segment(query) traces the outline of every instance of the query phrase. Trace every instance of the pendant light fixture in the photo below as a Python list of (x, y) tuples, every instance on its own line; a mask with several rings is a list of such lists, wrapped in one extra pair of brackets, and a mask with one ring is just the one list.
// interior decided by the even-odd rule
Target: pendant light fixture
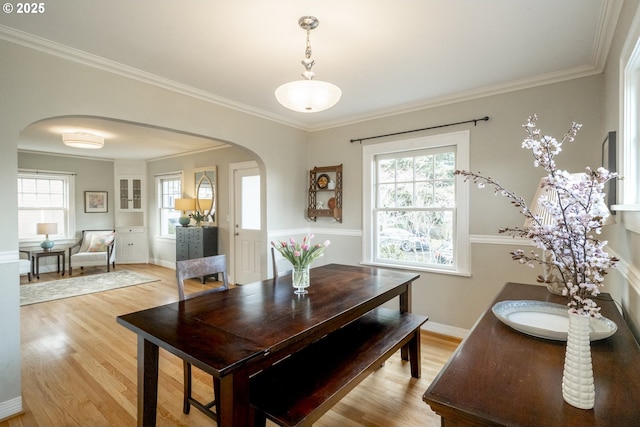
[(302, 16), (298, 22), (300, 27), (307, 31), (305, 57), (301, 62), (305, 69), (302, 75), (305, 79), (286, 83), (277, 88), (275, 92), (276, 100), (285, 107), (291, 110), (306, 113), (319, 112), (333, 107), (339, 100), (342, 93), (339, 87), (331, 83), (317, 80), (313, 80), (315, 74), (312, 70), (315, 61), (311, 59), (310, 31), (319, 25), (319, 21), (314, 16)]

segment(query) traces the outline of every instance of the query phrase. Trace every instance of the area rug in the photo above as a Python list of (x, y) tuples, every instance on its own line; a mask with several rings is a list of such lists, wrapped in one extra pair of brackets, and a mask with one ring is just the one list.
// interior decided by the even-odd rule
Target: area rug
[(21, 306), (93, 293), (141, 284), (161, 280), (158, 278), (146, 275), (127, 270), (119, 270), (107, 273), (90, 275), (81, 277), (58, 280), (40, 283), (28, 284), (20, 286), (20, 304)]

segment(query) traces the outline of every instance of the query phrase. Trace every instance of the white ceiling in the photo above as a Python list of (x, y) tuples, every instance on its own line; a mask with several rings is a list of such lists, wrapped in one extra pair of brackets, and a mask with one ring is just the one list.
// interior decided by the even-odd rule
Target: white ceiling
[[(0, 38), (91, 64), (187, 94), (311, 131), (377, 117), (601, 72), (621, 6), (621, 0), (327, 0), (179, 0), (68, 0), (45, 2), (45, 13), (28, 15), (9, 13), (0, 14)], [(89, 153), (93, 156), (157, 158), (186, 150), (191, 152), (211, 143), (188, 135), (175, 136), (160, 129), (141, 129), (123, 122), (96, 122), (83, 117), (35, 123), (21, 135), (20, 149), (55, 152), (61, 146), (59, 130), (74, 127), (100, 131), (107, 137), (104, 149)], [(273, 91), (281, 84), (301, 77), (306, 34), (298, 25), (298, 19), (305, 15), (317, 16), (321, 25), (310, 33), (316, 78), (337, 84), (343, 91), (342, 100), (330, 110), (309, 114), (288, 111), (276, 102)], [(140, 154), (130, 149), (134, 136)]]

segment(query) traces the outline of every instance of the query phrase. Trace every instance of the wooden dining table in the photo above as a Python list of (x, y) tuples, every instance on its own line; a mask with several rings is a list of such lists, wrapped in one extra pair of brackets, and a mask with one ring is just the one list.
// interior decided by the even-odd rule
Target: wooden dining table
[[(222, 427), (248, 426), (252, 423), (249, 398), (250, 377), (290, 354), (300, 350), (398, 296), (399, 311), (409, 312), (411, 305), (411, 283), (420, 276), (414, 273), (371, 267), (330, 264), (310, 269), (309, 294), (295, 295), (290, 276), (286, 276), (231, 288), (227, 291), (213, 293), (117, 317), (117, 322), (138, 335), (138, 397), (138, 426), (156, 426), (159, 347), (164, 349), (219, 379), (220, 383), (218, 425)], [(408, 349), (402, 348), (403, 358)]]

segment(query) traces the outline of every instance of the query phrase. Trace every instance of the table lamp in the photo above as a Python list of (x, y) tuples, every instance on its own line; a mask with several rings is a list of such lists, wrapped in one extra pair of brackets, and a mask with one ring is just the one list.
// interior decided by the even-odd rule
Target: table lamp
[(174, 209), (182, 211), (183, 215), (179, 218), (178, 222), (183, 226), (188, 226), (190, 222), (191, 218), (187, 215), (186, 211), (192, 211), (195, 209), (196, 203), (195, 199), (182, 198), (180, 199), (175, 199)]
[(54, 241), (49, 240), (49, 234), (57, 234), (57, 223), (36, 223), (37, 230), (37, 234), (41, 235), (43, 234), (46, 236), (44, 241), (41, 242), (40, 246), (45, 250), (50, 250), (54, 245)]
[[(555, 224), (555, 219), (551, 214), (540, 202), (540, 198), (544, 196), (549, 200), (557, 200), (557, 193), (555, 189), (550, 187), (542, 187), (544, 178), (542, 178), (539, 183), (535, 194), (529, 208), (532, 214), (538, 216), (542, 225), (551, 225)], [(543, 270), (543, 277), (548, 290), (553, 294), (562, 295), (564, 285), (557, 269), (552, 266), (553, 258), (552, 252), (543, 248), (543, 260), (546, 261), (542, 264)], [(614, 218), (610, 213), (606, 205), (603, 201), (598, 207), (600, 211), (609, 213), (608, 215), (604, 216), (604, 220), (603, 225), (608, 225), (616, 223)], [(570, 179), (573, 182), (580, 182), (585, 173), (572, 173)], [(533, 224), (533, 219), (527, 218), (524, 225), (526, 227), (531, 227)]]

